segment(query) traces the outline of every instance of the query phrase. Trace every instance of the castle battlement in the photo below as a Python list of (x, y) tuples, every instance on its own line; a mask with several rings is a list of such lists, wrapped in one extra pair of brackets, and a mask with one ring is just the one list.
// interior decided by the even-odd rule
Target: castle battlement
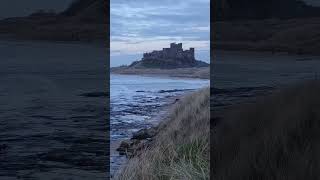
[(142, 60), (178, 60), (187, 62), (191, 62), (195, 61), (194, 50), (194, 48), (190, 48), (189, 50), (183, 50), (182, 45), (182, 43), (177, 43), (179, 44), (174, 43), (170, 43), (170, 48), (163, 48), (162, 50), (158, 51), (153, 51), (149, 53), (144, 53), (143, 56)]

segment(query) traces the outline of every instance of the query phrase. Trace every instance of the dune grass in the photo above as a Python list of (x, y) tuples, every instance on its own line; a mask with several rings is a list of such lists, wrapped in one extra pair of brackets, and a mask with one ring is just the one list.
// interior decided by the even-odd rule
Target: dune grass
[(261, 180), (278, 179), (284, 180), (303, 179), (319, 179), (320, 175), (320, 93), (320, 81), (309, 82), (290, 87), (258, 100), (256, 104), (248, 104), (235, 107), (233, 111), (228, 112), (226, 116), (214, 130), (214, 136), (211, 137), (212, 149), (211, 160), (213, 173), (211, 178), (216, 180), (245, 179), (257, 179)]
[(210, 110), (209, 106), (210, 97), (209, 88), (205, 88), (197, 92), (193, 93), (182, 99), (176, 104), (171, 113), (170, 116), (159, 125), (159, 132), (154, 139), (152, 145), (143, 151), (140, 155), (129, 160), (128, 164), (123, 169), (116, 179), (125, 180), (150, 180), (156, 179), (163, 180), (180, 179), (187, 180), (191, 179), (200, 180), (209, 179), (209, 137), (210, 125), (209, 127)]

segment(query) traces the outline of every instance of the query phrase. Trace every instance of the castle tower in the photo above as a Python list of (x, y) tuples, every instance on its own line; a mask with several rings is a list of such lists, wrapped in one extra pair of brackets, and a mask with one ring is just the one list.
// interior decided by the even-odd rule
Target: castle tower
[(170, 43), (170, 49), (174, 49), (176, 47), (176, 43)]
[(190, 48), (190, 51), (189, 49), (192, 59), (195, 60), (195, 57), (194, 48)]
[(177, 47), (178, 51), (183, 51), (182, 44), (183, 43), (178, 43)]

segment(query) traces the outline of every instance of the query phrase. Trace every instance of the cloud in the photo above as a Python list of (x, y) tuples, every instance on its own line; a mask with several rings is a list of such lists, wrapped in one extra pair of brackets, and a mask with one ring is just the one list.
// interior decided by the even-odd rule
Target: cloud
[(188, 48), (193, 47), (199, 50), (209, 50), (210, 41), (203, 41), (183, 40), (182, 38), (178, 39), (177, 40), (164, 38), (164, 39), (159, 38), (155, 38), (158, 40), (150, 39), (143, 39), (143, 41), (136, 41), (138, 40), (130, 41), (111, 41), (110, 47), (111, 51), (111, 55), (116, 55), (123, 54), (121, 55), (128, 54), (135, 54), (139, 53), (141, 54), (144, 52), (148, 52), (154, 50), (161, 50), (162, 48), (169, 47), (170, 43), (175, 42), (182, 42), (183, 44), (183, 48), (186, 49), (190, 49)]
[(184, 44), (184, 48), (193, 47), (200, 50), (209, 49), (210, 29), (210, 0), (164, 0), (160, 1), (138, 0), (111, 0), (111, 51), (112, 55), (136, 54), (158, 49), (162, 49), (164, 47), (168, 47), (171, 42), (181, 42)]

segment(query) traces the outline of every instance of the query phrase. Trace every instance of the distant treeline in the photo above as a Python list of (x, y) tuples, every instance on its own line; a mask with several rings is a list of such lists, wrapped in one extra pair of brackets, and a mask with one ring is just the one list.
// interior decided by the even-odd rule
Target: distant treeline
[(216, 21), (227, 20), (255, 19), (259, 19), (276, 18), (284, 19), (310, 17), (315, 17), (320, 16), (320, 7), (315, 7), (308, 5), (303, 1), (299, 0), (217, 0), (212, 3), (212, 10), (211, 12), (213, 16), (212, 20)]

